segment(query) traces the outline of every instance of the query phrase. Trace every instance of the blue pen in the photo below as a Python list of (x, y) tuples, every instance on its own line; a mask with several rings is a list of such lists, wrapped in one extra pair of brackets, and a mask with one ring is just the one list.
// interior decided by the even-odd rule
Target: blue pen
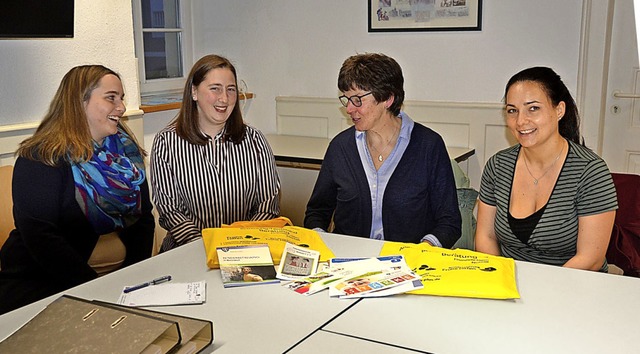
[(124, 293), (128, 293), (137, 290), (151, 285), (155, 285), (166, 282), (171, 280), (171, 276), (170, 275), (166, 275), (152, 280), (147, 282), (132, 286), (124, 289)]

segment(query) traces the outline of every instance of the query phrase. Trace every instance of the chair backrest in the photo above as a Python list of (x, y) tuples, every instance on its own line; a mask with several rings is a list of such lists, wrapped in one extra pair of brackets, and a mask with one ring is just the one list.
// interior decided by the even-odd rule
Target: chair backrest
[(462, 248), (471, 250), (475, 250), (475, 242), (474, 238), (476, 229), (477, 221), (474, 215), (474, 209), (477, 205), (478, 191), (472, 188), (458, 188), (457, 193), (458, 203), (462, 221), (461, 230), (461, 236), (451, 249)]
[(9, 165), (5, 166), (0, 166), (0, 249), (8, 237), (10, 232), (15, 228), (14, 225), (13, 214), (12, 189), (11, 185), (13, 170), (13, 166)]
[(628, 174), (612, 173), (613, 182), (616, 188), (619, 209), (617, 210), (610, 243), (608, 248), (606, 257), (608, 262), (615, 265), (623, 270), (625, 275), (640, 277), (640, 175)]
[(464, 172), (456, 161), (452, 158), (451, 162), (457, 190), (457, 196), (459, 208), (462, 220), (461, 231), (461, 236), (451, 249), (462, 248), (471, 250), (475, 250), (475, 239), (474, 241), (477, 220), (474, 214), (474, 210), (477, 204), (478, 191), (470, 187), (470, 180), (466, 173)]

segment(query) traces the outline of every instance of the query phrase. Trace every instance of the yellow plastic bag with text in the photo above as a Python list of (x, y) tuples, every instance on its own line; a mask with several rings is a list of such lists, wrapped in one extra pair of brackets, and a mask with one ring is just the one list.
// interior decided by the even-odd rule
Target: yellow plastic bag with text
[(414, 244), (394, 242), (385, 242), (380, 252), (380, 256), (393, 255), (402, 255), (411, 269), (420, 276), (424, 286), (421, 290), (410, 291), (414, 294), (497, 299), (511, 299), (520, 298), (516, 283), (515, 268), (515, 261), (510, 258), (495, 256), (464, 249), (453, 250), (430, 246), (426, 243)]
[(268, 244), (272, 258), (275, 265), (279, 264), (286, 242), (321, 252), (320, 253), (320, 262), (327, 261), (335, 256), (333, 253), (326, 245), (319, 234), (315, 231), (301, 227), (291, 226), (283, 227), (234, 227), (212, 228), (203, 229), (202, 233), (207, 259), (207, 264), (209, 268), (219, 268), (219, 263), (216, 250), (219, 247), (226, 247), (243, 245)]
[(275, 218), (267, 220), (245, 221), (237, 221), (229, 225), (223, 223), (221, 227), (226, 228), (230, 227), (234, 228), (245, 227), (275, 227), (294, 226), (290, 219), (284, 216), (280, 216)]

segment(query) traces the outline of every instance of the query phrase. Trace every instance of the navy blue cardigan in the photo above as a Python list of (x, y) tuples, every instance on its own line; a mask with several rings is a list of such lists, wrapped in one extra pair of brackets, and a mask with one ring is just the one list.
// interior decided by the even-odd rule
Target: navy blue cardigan
[[(385, 240), (418, 243), (427, 234), (434, 234), (445, 248), (451, 248), (461, 235), (461, 218), (458, 206), (456, 189), (450, 160), (443, 139), (434, 131), (418, 123), (415, 123), (408, 146), (391, 177), (384, 192), (382, 215)], [(307, 207), (304, 223), (305, 228), (321, 228), (327, 231), (333, 216), (334, 226), (334, 233), (365, 237), (369, 237), (371, 230), (372, 213), (371, 194), (355, 141), (355, 128), (351, 127), (337, 135), (331, 142), (325, 155), (319, 175)]]

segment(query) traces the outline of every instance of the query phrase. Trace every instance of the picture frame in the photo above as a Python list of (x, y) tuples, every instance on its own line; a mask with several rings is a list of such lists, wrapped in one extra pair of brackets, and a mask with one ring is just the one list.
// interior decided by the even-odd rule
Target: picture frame
[(368, 0), (368, 32), (404, 32), (427, 31), (480, 31), (482, 26), (482, 0)]

